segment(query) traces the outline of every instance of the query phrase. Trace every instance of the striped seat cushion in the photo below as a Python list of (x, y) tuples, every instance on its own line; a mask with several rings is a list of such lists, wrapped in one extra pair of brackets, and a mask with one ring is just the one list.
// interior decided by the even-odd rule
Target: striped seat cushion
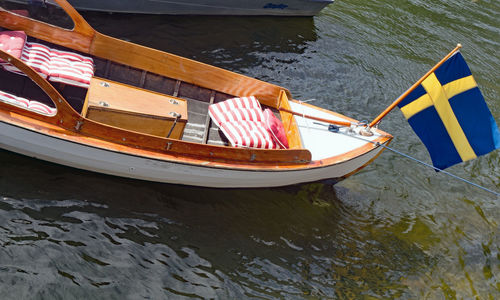
[(6, 92), (0, 90), (0, 101), (7, 103), (29, 110), (46, 115), (55, 115), (57, 111), (56, 108), (51, 107), (47, 105), (34, 100), (29, 100), (25, 98), (16, 96)]
[[(39, 73), (42, 77), (46, 78), (50, 81), (63, 83), (88, 88), (91, 78), (94, 74), (94, 63), (92, 58), (75, 53), (51, 48), (42, 44), (26, 41), (26, 34), (21, 31), (5, 31), (0, 33), (0, 49), (8, 52), (19, 59)], [(9, 71), (24, 75), (19, 69), (8, 63), (0, 60), (0, 66)]]
[(279, 149), (279, 146), (275, 142), (267, 130), (263, 122), (257, 122), (253, 121), (241, 120), (242, 121), (230, 122), (225, 122), (220, 125), (220, 128), (233, 147), (248, 147), (266, 149)]
[(0, 101), (18, 106), (19, 106), (23, 108), (28, 108), (29, 104), (30, 101), (24, 98), (13, 95), (3, 91), (0, 91)]
[[(27, 35), (22, 31), (0, 31), (0, 50), (4, 51), (17, 58), (21, 58), (22, 51), (26, 41)], [(0, 65), (5, 65), (9, 63), (0, 59)]]
[(249, 96), (251, 97), (232, 98), (209, 106), (209, 114), (213, 121), (218, 125), (229, 118), (228, 112), (239, 109), (249, 109), (253, 110), (256, 109), (261, 111), (261, 107), (259, 101), (253, 96)]
[(253, 95), (249, 97), (234, 98), (215, 104), (209, 106), (209, 114), (212, 120), (220, 129), (228, 139), (231, 145), (235, 147), (249, 147), (267, 149), (271, 149), (288, 148), (284, 144), (275, 139), (270, 127), (266, 123), (267, 118), (263, 112), (260, 103)]
[(229, 122), (235, 122), (245, 120), (249, 121), (253, 121), (264, 122), (264, 116), (261, 109), (255, 108), (237, 108), (224, 111), (220, 111), (210, 106), (209, 109), (209, 113), (213, 121), (219, 126), (224, 123)]
[(70, 52), (51, 49), (50, 56), (49, 80), (87, 88), (94, 73), (94, 66), (92, 58)]
[(42, 77), (46, 78), (50, 75), (51, 54), (51, 49), (44, 45), (37, 43), (26, 42), (23, 51), (21, 58), (22, 61), (29, 66), (39, 73)]

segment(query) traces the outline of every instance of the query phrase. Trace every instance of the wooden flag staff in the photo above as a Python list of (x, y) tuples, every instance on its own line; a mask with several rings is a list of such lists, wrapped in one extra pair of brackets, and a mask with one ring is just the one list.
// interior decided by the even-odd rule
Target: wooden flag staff
[(456, 48), (454, 49), (446, 56), (431, 69), (421, 78), (412, 86), (405, 92), (400, 96), (388, 107), (368, 125), (368, 128), (365, 128), (368, 130), (379, 122), (383, 118), (403, 100), (407, 96), (414, 90), (431, 74), (439, 67), (450, 57), (463, 46), (461, 44), (457, 44)]

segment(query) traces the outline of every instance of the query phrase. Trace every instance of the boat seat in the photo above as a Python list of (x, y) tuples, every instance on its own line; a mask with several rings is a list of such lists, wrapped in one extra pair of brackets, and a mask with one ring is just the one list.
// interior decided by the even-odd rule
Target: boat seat
[(51, 116), (56, 114), (57, 109), (49, 106), (43, 103), (33, 100), (29, 100), (25, 98), (21, 97), (2, 91), (0, 91), (0, 101), (6, 103), (16, 106), (38, 113)]
[(285, 149), (289, 147), (285, 136), (283, 126), (280, 120), (276, 118), (270, 109), (262, 110), (260, 103), (254, 96), (249, 97), (233, 98), (209, 106), (209, 114), (212, 120), (226, 136), (233, 147), (247, 147), (267, 149)]
[[(43, 77), (53, 82), (60, 82), (65, 84), (87, 88), (89, 87), (90, 80), (94, 74), (94, 63), (92, 58), (88, 57), (72, 52), (53, 49), (40, 43), (28, 42), (26, 34), (21, 31), (4, 31), (0, 33), (0, 49), (8, 52), (15, 57), (19, 59), (39, 73)], [(19, 69), (6, 62), (0, 60), (0, 65), (6, 70), (24, 75)]]

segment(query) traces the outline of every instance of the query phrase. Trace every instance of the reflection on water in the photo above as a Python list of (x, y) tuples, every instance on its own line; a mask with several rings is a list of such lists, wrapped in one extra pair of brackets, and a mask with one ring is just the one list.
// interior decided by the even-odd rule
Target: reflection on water
[[(498, 236), (494, 235), (495, 220), (482, 211), (483, 221), (468, 216), (464, 222), (436, 208), (431, 214), (419, 213), (420, 207), (415, 208), (416, 214), (405, 215), (386, 209), (388, 204), (373, 202), (366, 206), (366, 197), (355, 194), (341, 186), (336, 188), (318, 183), (273, 189), (245, 189), (223, 190), (150, 183), (100, 175), (41, 162), (6, 152), (1, 152), (0, 187), (0, 277), (2, 284), (0, 295), (27, 297), (61, 296), (120, 298), (124, 295), (133, 298), (187, 297), (192, 298), (288, 298), (357, 297), (362, 294), (377, 295), (384, 298), (412, 298), (420, 293), (427, 293), (431, 299), (440, 295), (446, 287), (450, 293), (461, 286), (450, 287), (457, 272), (463, 272), (477, 293), (495, 282), (497, 243)], [(448, 248), (457, 243), (460, 265), (448, 265)], [(464, 209), (482, 210), (477, 204), (463, 200)], [(19, 289), (19, 285), (31, 287), (31, 291)], [(437, 279), (443, 281), (429, 291)], [(412, 204), (400, 203), (407, 208)], [(493, 232), (484, 236), (481, 232)]]
[[(117, 178), (60, 167), (0, 150), (0, 299), (34, 298), (179, 299), (494, 299), (500, 298), (500, 228), (500, 199), (387, 152), (359, 173), (335, 185), (307, 184), (283, 188), (220, 190), (150, 183)], [(313, 103), (360, 119), (373, 118), (459, 42), (465, 46), (462, 50), (496, 120), (500, 123), (500, 83), (497, 69), (500, 1), (428, 2), (417, 0), (399, 2), (354, 0), (334, 2), (316, 18), (197, 18), (88, 14), (89, 22), (105, 33), (271, 81), (288, 87), (298, 99), (317, 99)], [(451, 172), (495, 190), (500, 190), (500, 155), (499, 151), (451, 168)], [(395, 135), (392, 147), (428, 162), (428, 154), (399, 112), (393, 112), (382, 122), (382, 128)]]
[(355, 214), (338, 200), (331, 186), (312, 184), (276, 189), (244, 190), (217, 190), (141, 182), (77, 171), (2, 152), (2, 164), (8, 166), (1, 171), (3, 197), (0, 201), (0, 216), (1, 232), (0, 271), (5, 295), (31, 295), (10, 282), (36, 286), (35, 294), (91, 296), (118, 298), (119, 294), (141, 297), (156, 298), (162, 295), (179, 295), (196, 298), (289, 297), (340, 295), (348, 296), (357, 291), (391, 290), (392, 295), (406, 294), (404, 284), (392, 282), (429, 266), (432, 260), (418, 247), (381, 230), (374, 229), (370, 217)]
[(269, 17), (227, 17), (201, 16), (193, 17), (119, 14), (85, 13), (84, 16), (89, 23), (100, 32), (122, 39), (132, 41), (139, 44), (169, 52), (193, 59), (236, 71), (241, 71), (248, 67), (261, 64), (263, 59), (254, 52), (265, 53), (273, 52), (302, 54), (308, 43), (317, 40), (313, 18)]

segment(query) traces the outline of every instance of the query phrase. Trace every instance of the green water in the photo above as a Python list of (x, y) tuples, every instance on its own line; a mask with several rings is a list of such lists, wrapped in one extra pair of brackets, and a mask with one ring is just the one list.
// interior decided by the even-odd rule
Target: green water
[[(308, 184), (276, 189), (222, 190), (149, 183), (104, 176), (49, 164), (2, 151), (0, 157), (0, 298), (7, 299), (360, 299), (500, 299), (500, 198), (419, 165), (388, 151), (359, 173), (335, 185)], [(462, 51), (496, 121), (500, 123), (500, 82), (499, 77), (500, 1), (335, 1), (315, 18), (253, 18), (128, 16), (100, 14), (85, 14), (90, 23), (104, 33), (199, 60), (288, 87), (296, 98), (360, 119), (371, 120), (460, 42), (463, 46)], [(496, 191), (500, 190), (500, 151), (450, 168), (450, 172)], [(399, 111), (393, 111), (380, 126), (395, 136), (391, 147), (430, 163), (428, 154)]]

